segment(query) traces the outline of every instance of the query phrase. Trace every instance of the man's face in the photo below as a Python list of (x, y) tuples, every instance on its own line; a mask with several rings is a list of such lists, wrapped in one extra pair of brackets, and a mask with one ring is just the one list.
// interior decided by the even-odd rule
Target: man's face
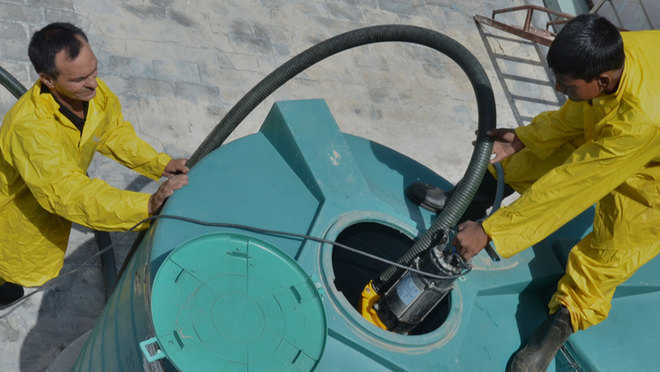
[(598, 83), (598, 77), (589, 82), (582, 79), (576, 79), (566, 75), (560, 74), (556, 74), (555, 77), (556, 80), (555, 85), (555, 89), (564, 94), (574, 101), (586, 101), (591, 100), (601, 95), (602, 90)]
[(61, 95), (74, 100), (85, 101), (89, 101), (95, 96), (97, 85), (96, 79), (98, 62), (88, 43), (81, 38), (79, 38), (82, 44), (79, 54), (74, 59), (70, 59), (66, 51), (62, 50), (55, 55), (55, 66), (58, 73), (57, 78), (51, 80), (55, 90)]

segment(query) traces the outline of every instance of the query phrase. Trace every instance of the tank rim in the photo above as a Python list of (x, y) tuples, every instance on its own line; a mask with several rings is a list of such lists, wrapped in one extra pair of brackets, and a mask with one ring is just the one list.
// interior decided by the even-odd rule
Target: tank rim
[[(402, 335), (380, 329), (363, 318), (353, 307), (341, 292), (334, 285), (335, 274), (332, 259), (332, 253), (333, 247), (329, 244), (322, 244), (318, 257), (318, 269), (322, 284), (329, 300), (329, 305), (334, 307), (336, 313), (343, 317), (350, 329), (361, 338), (376, 346), (387, 350), (414, 354), (427, 352), (442, 347), (451, 341), (456, 334), (461, 322), (463, 305), (461, 289), (461, 283), (456, 280), (454, 288), (449, 294), (451, 303), (448, 317), (442, 325), (433, 331), (419, 335)], [(419, 232), (410, 225), (391, 216), (383, 213), (370, 211), (352, 211), (338, 217), (328, 228), (324, 235), (325, 239), (335, 241), (341, 232), (354, 225), (362, 223), (377, 223), (398, 231), (405, 235), (413, 241)]]

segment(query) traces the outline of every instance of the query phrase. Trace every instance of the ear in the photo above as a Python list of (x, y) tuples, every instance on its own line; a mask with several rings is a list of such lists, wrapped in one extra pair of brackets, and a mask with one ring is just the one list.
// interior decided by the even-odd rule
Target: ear
[(39, 73), (39, 77), (40, 81), (50, 89), (54, 89), (55, 85), (55, 79), (49, 75), (45, 73), (41, 72), (43, 73)]
[(606, 92), (607, 92), (609, 88), (612, 81), (612, 77), (609, 74), (603, 73), (596, 78), (597, 80), (598, 87), (601, 93)]

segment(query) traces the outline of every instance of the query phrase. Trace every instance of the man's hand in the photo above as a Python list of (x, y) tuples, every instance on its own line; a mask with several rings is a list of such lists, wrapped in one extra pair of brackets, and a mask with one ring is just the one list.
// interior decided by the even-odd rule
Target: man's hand
[(506, 128), (489, 130), (486, 134), (495, 140), (492, 151), (494, 155), (490, 161), (490, 163), (496, 163), (501, 161), (519, 151), (523, 149), (525, 146), (516, 135), (514, 129)]
[(157, 191), (153, 194), (151, 196), (149, 200), (148, 207), (149, 214), (152, 215), (156, 214), (163, 204), (168, 197), (172, 195), (174, 191), (179, 189), (188, 184), (188, 176), (185, 174), (171, 175), (165, 182), (161, 184)]
[(472, 221), (468, 221), (461, 223), (458, 227), (458, 233), (455, 238), (454, 243), (462, 257), (469, 260), (483, 249), (485, 248), (488, 243), (489, 239), (482, 227), (480, 223)]
[(168, 178), (181, 174), (188, 174), (189, 169), (186, 165), (187, 159), (172, 159), (166, 166), (162, 175)]

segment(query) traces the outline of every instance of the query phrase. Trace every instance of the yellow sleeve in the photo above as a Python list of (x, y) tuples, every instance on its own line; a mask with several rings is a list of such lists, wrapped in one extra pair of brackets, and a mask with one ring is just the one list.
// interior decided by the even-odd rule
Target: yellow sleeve
[(111, 118), (109, 125), (105, 131), (101, 136), (97, 149), (100, 153), (117, 161), (128, 168), (154, 180), (158, 180), (162, 175), (165, 167), (172, 158), (164, 153), (158, 153), (153, 147), (143, 140), (138, 137), (130, 123), (124, 120), (121, 110), (121, 106), (118, 99), (110, 90), (106, 88), (109, 96), (107, 109)]
[(509, 257), (537, 243), (543, 239), (613, 190), (657, 156), (660, 148), (660, 128), (646, 122), (624, 121), (614, 121), (606, 124), (599, 134), (599, 138), (588, 142), (576, 149), (565, 163), (552, 170), (538, 180), (517, 200), (509, 206), (499, 210), (483, 222), (483, 228), (493, 242), (498, 253), (505, 257)]
[(148, 209), (149, 194), (121, 190), (113, 187), (101, 180), (88, 178), (84, 172), (73, 160), (71, 144), (66, 144), (64, 139), (51, 127), (39, 123), (14, 130), (10, 140), (9, 159), (39, 204), (47, 211), (92, 229), (110, 231), (126, 231), (138, 222), (149, 216)]
[(534, 154), (543, 159), (547, 157), (556, 149), (568, 141), (574, 143), (584, 137), (584, 117), (583, 110), (585, 103), (568, 100), (559, 110), (544, 112), (536, 116), (529, 125), (516, 128), (515, 132), (517, 136)]

